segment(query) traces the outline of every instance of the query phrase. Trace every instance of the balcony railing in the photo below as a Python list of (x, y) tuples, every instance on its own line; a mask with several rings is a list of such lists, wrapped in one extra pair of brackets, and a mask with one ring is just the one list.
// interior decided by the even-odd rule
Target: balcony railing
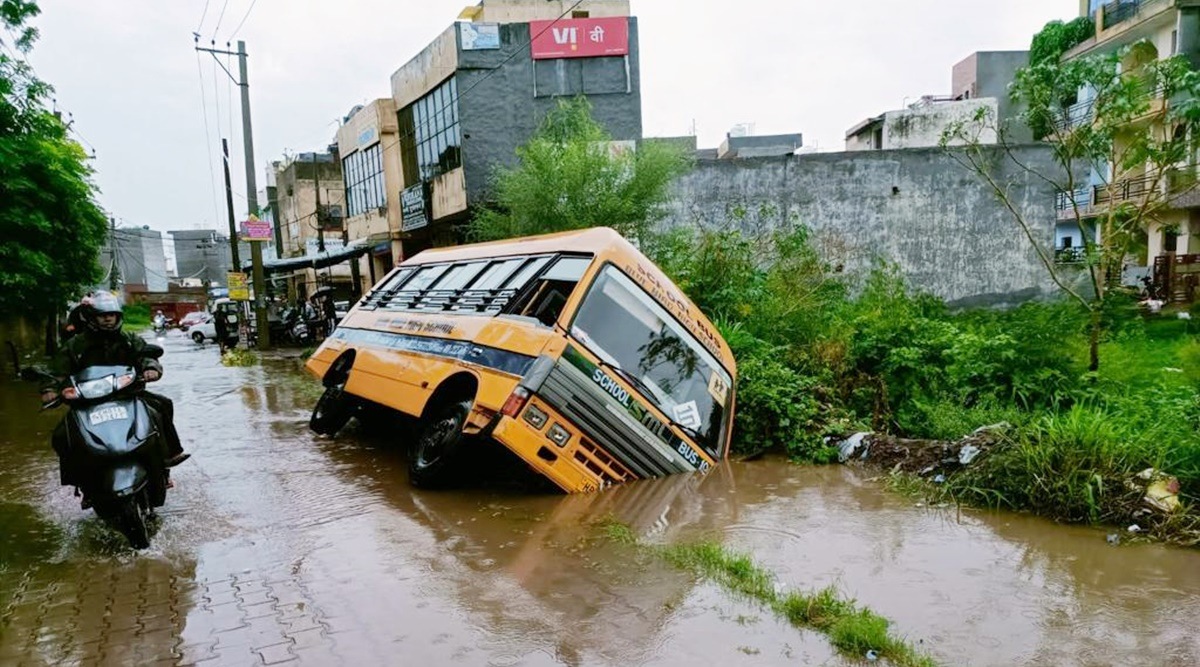
[(1102, 29), (1107, 29), (1111, 27), (1130, 20), (1137, 16), (1143, 6), (1158, 0), (1116, 0), (1102, 6), (1103, 10), (1103, 18)]
[(1161, 177), (1148, 176), (1128, 179), (1105, 185), (1083, 186), (1071, 192), (1061, 191), (1056, 194), (1055, 206), (1058, 218), (1063, 219), (1073, 217), (1078, 209), (1080, 216), (1087, 217), (1098, 214), (1100, 210), (1115, 203), (1139, 199), (1153, 193), (1157, 189), (1162, 189), (1164, 181)]

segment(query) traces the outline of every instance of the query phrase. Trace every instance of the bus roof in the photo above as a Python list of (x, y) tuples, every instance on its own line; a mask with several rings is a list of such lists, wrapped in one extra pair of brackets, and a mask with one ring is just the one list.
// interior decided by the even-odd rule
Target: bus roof
[(580, 230), (425, 250), (404, 261), (401, 266), (406, 266), (518, 255), (560, 252), (584, 252), (593, 254), (602, 259), (635, 258), (640, 269), (671, 289), (673, 299), (681, 300), (687, 305), (688, 317), (712, 334), (719, 346), (721, 362), (732, 374), (736, 369), (732, 352), (714, 325), (673, 281), (618, 232), (608, 226)]

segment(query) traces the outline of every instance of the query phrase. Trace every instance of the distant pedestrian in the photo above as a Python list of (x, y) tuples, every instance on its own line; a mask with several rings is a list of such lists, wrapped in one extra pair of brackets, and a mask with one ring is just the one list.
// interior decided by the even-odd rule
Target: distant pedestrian
[(331, 336), (337, 325), (337, 319), (336, 308), (331, 295), (327, 294), (322, 298), (322, 311), (324, 322), (324, 336), (327, 338)]

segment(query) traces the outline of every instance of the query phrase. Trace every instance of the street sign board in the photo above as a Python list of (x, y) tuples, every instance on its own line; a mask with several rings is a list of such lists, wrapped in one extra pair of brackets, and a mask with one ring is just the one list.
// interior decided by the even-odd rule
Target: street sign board
[(268, 242), (273, 240), (273, 232), (271, 223), (268, 221), (263, 221), (255, 219), (245, 221), (241, 222), (241, 229), (240, 236), (242, 241), (264, 241)]
[(233, 300), (250, 301), (250, 293), (245, 273), (237, 272), (228, 272), (227, 277), (228, 297)]
[(544, 59), (617, 56), (629, 55), (629, 17), (592, 18), (547, 20), (530, 22), (532, 59)]
[(426, 214), (424, 184), (420, 182), (401, 191), (401, 210), (402, 216), (401, 231), (406, 232), (422, 228), (430, 224)]

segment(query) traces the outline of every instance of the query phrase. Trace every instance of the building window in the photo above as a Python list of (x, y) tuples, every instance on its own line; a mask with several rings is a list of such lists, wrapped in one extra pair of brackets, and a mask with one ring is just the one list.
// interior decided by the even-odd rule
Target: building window
[(349, 217), (360, 215), (370, 210), (387, 206), (386, 198), (385, 181), (382, 163), (382, 148), (380, 142), (368, 148), (356, 151), (343, 159), (343, 172), (347, 210)]
[(456, 77), (452, 76), (399, 113), (406, 180), (406, 185), (413, 185), (418, 181), (407, 176), (415, 172), (421, 181), (427, 181), (461, 166), (461, 137), (457, 99), (458, 91)]

